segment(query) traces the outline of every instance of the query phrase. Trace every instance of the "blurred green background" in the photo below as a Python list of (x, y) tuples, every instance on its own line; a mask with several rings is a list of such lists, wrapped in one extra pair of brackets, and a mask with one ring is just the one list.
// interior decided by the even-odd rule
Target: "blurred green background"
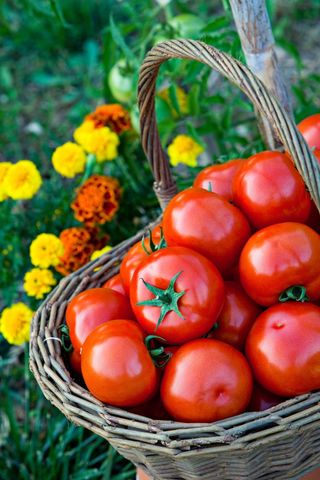
[[(32, 239), (40, 232), (57, 232), (77, 224), (70, 216), (69, 205), (76, 185), (60, 177), (52, 170), (51, 155), (57, 146), (71, 139), (73, 130), (82, 122), (83, 118), (99, 104), (121, 102), (130, 113), (133, 125), (137, 125), (136, 86), (139, 66), (145, 54), (156, 42), (170, 38), (189, 37), (203, 40), (243, 60), (239, 39), (235, 29), (227, 0), (198, 1), (112, 0), (0, 0), (0, 162), (30, 159), (38, 166), (47, 187), (32, 201), (18, 205), (11, 201), (0, 203), (0, 310), (16, 301), (27, 301), (22, 286), (23, 275), (29, 267), (28, 248)], [(27, 347), (10, 346), (0, 337), (0, 478), (47, 480), (134, 479), (134, 468), (101, 439), (71, 424), (44, 399), (29, 371)], [(189, 134), (206, 148), (205, 164), (248, 155), (263, 148), (252, 109), (241, 93), (204, 66), (191, 62), (172, 61), (162, 68), (159, 82), (160, 88), (169, 87), (169, 102), (158, 97), (157, 114), (163, 146), (179, 133)], [(268, 0), (267, 4), (283, 72), (290, 85), (296, 121), (320, 110), (319, 0)], [(107, 229), (112, 245), (129, 236), (156, 215), (159, 209), (151, 187), (152, 179), (137, 134), (125, 140), (120, 159), (109, 166), (107, 172), (119, 178), (124, 191), (121, 207), (116, 220)], [(197, 169), (178, 168), (177, 176), (180, 186), (189, 185)], [(187, 93), (188, 113), (179, 110), (177, 85)]]

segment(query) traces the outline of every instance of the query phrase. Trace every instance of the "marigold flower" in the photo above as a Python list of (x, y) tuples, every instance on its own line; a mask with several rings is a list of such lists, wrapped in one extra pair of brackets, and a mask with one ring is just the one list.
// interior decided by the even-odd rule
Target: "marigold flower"
[(30, 334), (30, 326), (33, 313), (31, 309), (28, 306), (21, 302), (15, 304), (10, 307), (5, 308), (2, 312), (0, 318), (0, 332), (9, 343), (16, 345), (20, 345), (29, 340)]
[(1, 162), (0, 165), (0, 202), (1, 202), (8, 198), (8, 194), (7, 196), (4, 186), (4, 183), (5, 177), (8, 172), (10, 168), (13, 164), (9, 162)]
[(90, 136), (95, 129), (94, 121), (90, 120), (85, 120), (74, 132), (73, 136), (76, 142), (80, 145), (88, 152), (87, 148), (88, 140)]
[(100, 248), (108, 241), (109, 237), (106, 235), (100, 239), (98, 237), (98, 231), (95, 229), (90, 229), (79, 227), (72, 227), (61, 232), (60, 239), (64, 246), (64, 253), (60, 260), (60, 263), (54, 268), (63, 275), (67, 275), (75, 271), (84, 265), (89, 261), (92, 254), (95, 250)]
[(85, 168), (86, 160), (86, 156), (84, 150), (78, 145), (72, 142), (68, 142), (60, 146), (56, 149), (53, 154), (52, 159), (53, 166), (56, 171), (63, 176), (68, 178), (72, 178), (76, 175), (83, 172)]
[(120, 142), (117, 134), (113, 132), (107, 127), (95, 128), (94, 122), (90, 120), (86, 120), (79, 128), (75, 130), (74, 135), (75, 140), (83, 147), (86, 152), (95, 155), (98, 162), (110, 161), (117, 157), (118, 153), (117, 148)]
[(28, 296), (34, 297), (37, 299), (42, 299), (46, 293), (49, 293), (53, 286), (57, 283), (52, 272), (48, 269), (44, 269), (34, 268), (25, 274), (24, 281), (24, 288)]
[(190, 137), (186, 135), (178, 135), (174, 140), (168, 147), (168, 154), (170, 159), (170, 163), (174, 166), (180, 163), (186, 164), (191, 167), (197, 167), (197, 158), (199, 154), (203, 152), (203, 147), (196, 142)]
[(71, 205), (76, 219), (88, 225), (103, 224), (112, 219), (119, 207), (119, 200), (121, 193), (119, 183), (116, 179), (111, 177), (98, 175), (93, 175), (78, 189), (75, 201)]
[(176, 95), (177, 101), (179, 108), (179, 112), (177, 111), (172, 102), (170, 97), (169, 88), (165, 88), (160, 91), (159, 90), (158, 96), (164, 100), (169, 106), (171, 110), (174, 117), (177, 118), (179, 113), (185, 115), (189, 113), (188, 100), (187, 94), (186, 93), (182, 88), (177, 86), (175, 92), (176, 90)]
[(110, 245), (106, 245), (105, 247), (100, 250), (95, 250), (92, 254), (90, 259), (91, 261), (95, 260), (101, 256), (105, 253), (113, 249), (112, 248)]
[(37, 192), (42, 184), (42, 180), (39, 172), (34, 163), (28, 160), (21, 160), (10, 167), (5, 176), (3, 183), (3, 187), (6, 194), (14, 200), (23, 200), (32, 198)]
[(30, 246), (30, 255), (32, 264), (39, 267), (43, 268), (47, 268), (51, 266), (55, 266), (59, 263), (60, 259), (64, 252), (64, 248), (63, 244), (59, 238), (55, 234), (50, 234), (42, 233), (37, 236), (32, 242)]
[(131, 124), (129, 112), (123, 108), (120, 104), (109, 104), (107, 105), (102, 105), (97, 107), (95, 111), (86, 116), (85, 121), (89, 120), (93, 121), (95, 128), (99, 128), (107, 126), (118, 135), (125, 131), (129, 130), (131, 128)]

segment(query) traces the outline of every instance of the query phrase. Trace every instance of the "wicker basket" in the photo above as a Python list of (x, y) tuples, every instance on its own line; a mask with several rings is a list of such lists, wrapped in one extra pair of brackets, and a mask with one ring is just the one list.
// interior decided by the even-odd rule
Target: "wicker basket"
[[(320, 393), (307, 394), (289, 400), (264, 412), (256, 413), (246, 413), (211, 424), (193, 424), (154, 420), (103, 404), (73, 380), (65, 366), (59, 342), (55, 339), (59, 325), (64, 322), (65, 310), (70, 299), (83, 290), (99, 286), (119, 270), (119, 263), (127, 250), (143, 236), (143, 231), (117, 246), (109, 253), (62, 280), (36, 313), (32, 323), (30, 347), (30, 366), (46, 398), (59, 409), (70, 421), (83, 426), (108, 440), (120, 453), (155, 478), (161, 480), (239, 480), (275, 480), (296, 479), (320, 464)], [(290, 153), (316, 204), (320, 207), (320, 175), (317, 162), (294, 125), (275, 100), (250, 70), (229, 56), (201, 42), (185, 40), (177, 40), (161, 43), (150, 51), (141, 67), (138, 96), (141, 115), (141, 128), (142, 142), (151, 165), (155, 180), (154, 188), (163, 209), (176, 190), (167, 160), (161, 146), (156, 124), (154, 99), (156, 78), (161, 63), (170, 58), (182, 58), (196, 60), (206, 64), (223, 74), (246, 94), (260, 113), (265, 116), (286, 150)]]

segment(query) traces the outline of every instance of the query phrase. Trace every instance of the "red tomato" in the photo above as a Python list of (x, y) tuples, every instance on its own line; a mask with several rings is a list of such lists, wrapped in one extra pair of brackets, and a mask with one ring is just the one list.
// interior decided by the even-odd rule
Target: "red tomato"
[(252, 396), (247, 411), (263, 411), (268, 409), (286, 400), (266, 390), (258, 384), (254, 384)]
[(168, 413), (165, 409), (161, 399), (158, 395), (147, 402), (130, 408), (130, 412), (140, 415), (157, 420), (167, 420), (171, 419)]
[(301, 121), (297, 126), (303, 136), (310, 147), (315, 147), (320, 150), (320, 113), (309, 116)]
[[(139, 241), (129, 249), (125, 256), (123, 257), (120, 268), (120, 273), (125, 290), (129, 295), (131, 281), (134, 273), (136, 269), (143, 260), (148, 257), (148, 254), (143, 247), (142, 241)], [(159, 243), (161, 236), (161, 225), (159, 225), (152, 230), (152, 239), (155, 244)], [(146, 237), (144, 240), (144, 244), (146, 249), (151, 251), (150, 248), (150, 238)]]
[(126, 295), (127, 294), (125, 290), (123, 282), (121, 277), (120, 274), (116, 274), (116, 275), (107, 280), (103, 285), (102, 288), (109, 288), (122, 294), (122, 295)]
[[(311, 204), (311, 209), (307, 223), (308, 227), (309, 226), (319, 233), (320, 233), (320, 214), (315, 204), (312, 199)], [(313, 152), (319, 163), (320, 165), (320, 150), (316, 150)]]
[(320, 238), (318, 234), (306, 225), (290, 222), (269, 226), (255, 233), (248, 241), (242, 251), (239, 264), (240, 280), (248, 295), (258, 304), (268, 306), (278, 302), (280, 294), (290, 287), (298, 285), (305, 287), (307, 296), (312, 300), (320, 300)]
[(303, 180), (288, 156), (277, 151), (266, 151), (254, 155), (244, 162), (244, 164), (235, 176), (233, 184), (234, 202), (246, 215), (254, 227), (258, 229), (274, 224), (288, 221), (305, 222), (309, 217), (311, 205), (311, 198), (305, 187)]
[[(195, 251), (182, 247), (168, 247), (152, 254), (140, 264), (133, 277), (130, 292), (131, 304), (136, 317), (144, 330), (150, 334), (156, 334), (163, 338), (170, 344), (180, 344), (203, 335), (212, 328), (222, 308), (225, 296), (222, 277), (212, 262)], [(138, 303), (153, 300), (154, 305), (138, 305)], [(152, 293), (145, 282), (156, 288), (156, 293)], [(163, 318), (158, 327), (157, 326), (162, 313)], [(173, 276), (177, 278), (172, 286)]]
[(137, 475), (136, 480), (153, 480), (152, 477), (148, 476), (142, 469), (138, 468), (137, 471)]
[(225, 284), (226, 299), (220, 315), (217, 320), (218, 327), (211, 332), (208, 337), (223, 341), (231, 345), (240, 350), (244, 348), (245, 342), (252, 325), (262, 310), (244, 291), (239, 283), (227, 281)]
[(256, 379), (263, 387), (279, 396), (290, 397), (316, 390), (320, 388), (320, 308), (314, 304), (294, 302), (274, 305), (262, 313), (255, 322), (249, 334), (246, 345), (246, 353)]
[(66, 311), (66, 322), (69, 329), (70, 338), (74, 349), (80, 352), (83, 344), (89, 333), (97, 326), (107, 321), (120, 318), (135, 319), (131, 309), (129, 299), (123, 295), (113, 290), (106, 288), (93, 288), (85, 291), (79, 294), (71, 300)]
[(82, 374), (81, 369), (81, 356), (79, 352), (80, 351), (73, 350), (72, 351), (69, 356), (70, 365), (72, 369), (76, 374), (80, 375)]
[(177, 245), (190, 248), (209, 258), (218, 268), (222, 272), (229, 270), (237, 261), (243, 246), (250, 235), (250, 226), (242, 212), (217, 194), (198, 188), (192, 187), (177, 194), (169, 203), (164, 213), (163, 222), (164, 235), (168, 245), (173, 246)]
[(205, 189), (213, 192), (218, 194), (224, 198), (229, 201), (233, 201), (233, 191), (232, 187), (233, 179), (235, 175), (241, 167), (244, 162), (244, 159), (236, 159), (225, 162), (226, 163), (209, 166), (202, 170), (196, 177), (194, 181), (193, 186)]
[(229, 345), (213, 339), (197, 339), (182, 346), (174, 355), (166, 367), (161, 386), (161, 398), (166, 409), (176, 420), (190, 422), (210, 422), (236, 415), (244, 411), (249, 403), (252, 391), (252, 375), (248, 364), (245, 358), (240, 352)]
[(147, 401), (155, 395), (158, 383), (158, 375), (149, 353), (143, 341), (143, 334), (137, 323), (127, 320), (114, 320), (98, 326), (89, 335), (84, 343), (81, 358), (81, 368), (85, 383), (91, 393), (99, 400), (112, 405), (125, 407), (134, 406)]

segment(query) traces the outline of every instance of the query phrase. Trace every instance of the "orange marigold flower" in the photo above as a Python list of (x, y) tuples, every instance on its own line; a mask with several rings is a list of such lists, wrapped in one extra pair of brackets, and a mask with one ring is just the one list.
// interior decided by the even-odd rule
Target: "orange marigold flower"
[(121, 194), (119, 182), (114, 178), (106, 176), (97, 175), (93, 175), (78, 189), (75, 201), (71, 205), (71, 207), (74, 211), (74, 215), (76, 219), (88, 225), (103, 224), (106, 222), (111, 220), (119, 208), (119, 201)]
[(120, 104), (110, 104), (108, 105), (102, 105), (97, 107), (95, 111), (86, 116), (85, 121), (90, 120), (94, 122), (95, 128), (98, 128), (107, 126), (116, 133), (119, 134), (130, 129), (131, 129), (131, 124), (129, 112), (124, 109)]
[(95, 250), (102, 248), (109, 240), (109, 236), (105, 235), (101, 238), (98, 237), (98, 230), (94, 228), (72, 227), (62, 231), (60, 235), (60, 239), (64, 246), (64, 253), (62, 257), (60, 257), (60, 263), (54, 268), (63, 275), (67, 275), (75, 271), (90, 261), (90, 257)]

